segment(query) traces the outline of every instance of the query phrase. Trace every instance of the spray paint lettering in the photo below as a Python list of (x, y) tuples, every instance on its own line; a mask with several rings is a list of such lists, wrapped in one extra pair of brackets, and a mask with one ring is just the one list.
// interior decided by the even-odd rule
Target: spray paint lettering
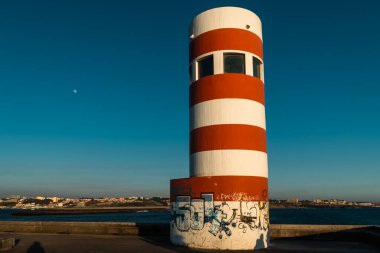
[(240, 201), (230, 202), (222, 201), (217, 204), (214, 203), (214, 198), (212, 193), (201, 194), (201, 198), (192, 198), (189, 196), (177, 196), (175, 202), (172, 207), (172, 219), (179, 231), (200, 230), (206, 227), (209, 233), (221, 239), (224, 237), (230, 237), (232, 234), (232, 228), (236, 228), (242, 230), (243, 234), (247, 232), (247, 229), (254, 230), (267, 230), (269, 226), (269, 212), (267, 202), (249, 201)]

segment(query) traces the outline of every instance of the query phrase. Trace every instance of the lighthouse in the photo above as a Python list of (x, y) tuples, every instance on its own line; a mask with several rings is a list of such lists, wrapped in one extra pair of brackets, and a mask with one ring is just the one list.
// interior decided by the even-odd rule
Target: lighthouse
[(266, 248), (269, 243), (268, 165), (266, 143), (263, 48), (261, 21), (257, 15), (246, 9), (234, 7), (222, 7), (205, 11), (196, 16), (190, 26), (189, 39), (189, 62), (190, 84), (189, 91), (190, 123), (190, 140), (189, 151), (190, 159), (189, 178), (173, 179), (170, 183), (171, 214), (170, 229), (170, 237), (173, 244), (195, 248), (240, 250)]

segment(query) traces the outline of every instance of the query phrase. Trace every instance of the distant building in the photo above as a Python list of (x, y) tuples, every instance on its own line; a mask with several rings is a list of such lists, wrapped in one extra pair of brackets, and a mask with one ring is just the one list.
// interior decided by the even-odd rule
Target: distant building
[(287, 203), (291, 203), (296, 204), (300, 201), (299, 200), (298, 198), (289, 198), (287, 201)]
[(19, 199), (23, 198), (19, 195), (12, 195), (7, 198), (11, 199)]
[(50, 197), (47, 199), (50, 199), (53, 203), (57, 203), (60, 199), (61, 198), (55, 197)]
[(75, 205), (78, 207), (85, 207), (86, 206), (84, 202), (79, 202)]
[(370, 207), (374, 204), (373, 203), (367, 202), (360, 202), (359, 201), (358, 206), (369, 207)]

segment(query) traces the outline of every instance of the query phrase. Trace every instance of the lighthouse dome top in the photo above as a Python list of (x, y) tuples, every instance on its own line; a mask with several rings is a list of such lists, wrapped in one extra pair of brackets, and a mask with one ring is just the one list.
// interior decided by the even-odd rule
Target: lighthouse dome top
[(194, 38), (204, 33), (212, 30), (226, 28), (230, 28), (243, 29), (254, 33), (262, 39), (262, 27), (260, 18), (256, 14), (249, 10), (243, 8), (237, 7), (219, 7), (217, 8), (209, 9), (197, 15), (193, 20), (190, 26), (189, 34), (190, 38)]

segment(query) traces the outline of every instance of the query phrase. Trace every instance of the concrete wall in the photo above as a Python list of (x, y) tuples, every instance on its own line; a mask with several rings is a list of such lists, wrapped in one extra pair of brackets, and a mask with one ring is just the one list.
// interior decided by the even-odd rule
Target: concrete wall
[[(117, 222), (32, 222), (10, 221), (0, 221), (0, 232), (25, 233), (43, 233), (66, 234), (87, 234), (110, 235), (150, 235), (169, 236), (169, 224), (161, 223), (139, 223)], [(274, 238), (296, 237), (347, 231), (366, 231), (370, 230), (371, 226), (339, 225), (295, 225), (271, 224), (269, 228), (271, 237)]]
[(25, 233), (44, 233), (67, 234), (87, 234), (110, 235), (169, 235), (169, 224), (134, 223), (98, 222), (26, 222), (4, 221), (0, 223), (0, 232)]
[(352, 225), (303, 225), (281, 224), (270, 224), (270, 232), (271, 238), (278, 238), (297, 237), (315, 235), (331, 233), (346, 231), (352, 231), (356, 230), (365, 229), (370, 226)]
[(15, 238), (0, 238), (0, 251), (4, 251), (12, 249), (15, 245)]

